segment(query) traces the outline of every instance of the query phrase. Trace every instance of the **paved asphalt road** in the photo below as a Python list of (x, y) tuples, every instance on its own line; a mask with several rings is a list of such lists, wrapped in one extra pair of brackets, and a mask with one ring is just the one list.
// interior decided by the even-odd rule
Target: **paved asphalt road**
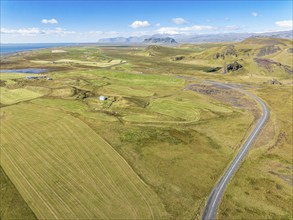
[(244, 90), (229, 85), (216, 82), (208, 81), (210, 83), (224, 87), (234, 89), (247, 95), (252, 98), (261, 105), (263, 113), (256, 125), (256, 126), (249, 136), (241, 149), (221, 178), (210, 194), (207, 201), (202, 218), (204, 220), (211, 220), (215, 219), (217, 214), (217, 210), (224, 192), (229, 182), (239, 167), (243, 159), (247, 153), (250, 147), (260, 132), (269, 116), (269, 111), (266, 105), (261, 99), (254, 95)]

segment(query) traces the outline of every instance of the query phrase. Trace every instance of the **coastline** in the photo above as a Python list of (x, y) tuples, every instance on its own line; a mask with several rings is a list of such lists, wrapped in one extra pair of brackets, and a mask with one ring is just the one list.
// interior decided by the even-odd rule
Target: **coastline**
[[(58, 48), (62, 47), (75, 46), (80, 45), (80, 43), (45, 43), (43, 44), (0, 44), (0, 57), (16, 56), (21, 55), (24, 53), (33, 51), (38, 50), (46, 49), (51, 48)], [(9, 51), (5, 52), (5, 48), (8, 48), (11, 47), (11, 48), (9, 49), (13, 51)], [(16, 48), (17, 49), (10, 49), (12, 48)], [(40, 47), (36, 46), (39, 45), (40, 45)], [(18, 46), (19, 48), (18, 50), (17, 48)]]

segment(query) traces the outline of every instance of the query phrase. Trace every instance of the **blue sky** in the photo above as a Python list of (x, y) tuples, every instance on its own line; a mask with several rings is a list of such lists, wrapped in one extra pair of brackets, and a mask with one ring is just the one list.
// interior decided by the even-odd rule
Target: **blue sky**
[(64, 42), (96, 42), (99, 38), (122, 36), (134, 36), (158, 34), (213, 34), (227, 32), (264, 32), (286, 30), (292, 30), (292, 1), (253, 1), (249, 0), (243, 1), (128, 1), (54, 1), (23, 1), (1, 0), (1, 43)]

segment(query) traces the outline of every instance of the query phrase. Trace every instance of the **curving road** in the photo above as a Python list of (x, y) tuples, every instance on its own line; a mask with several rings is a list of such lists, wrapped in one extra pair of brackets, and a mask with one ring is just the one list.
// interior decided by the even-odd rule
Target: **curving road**
[(269, 116), (269, 110), (265, 104), (261, 99), (254, 95), (248, 92), (235, 87), (229, 85), (216, 82), (209, 81), (207, 82), (215, 85), (219, 85), (227, 88), (234, 89), (249, 96), (255, 100), (255, 101), (261, 105), (263, 112), (255, 127), (234, 159), (212, 191), (209, 196), (202, 216), (202, 220), (211, 220), (215, 219), (217, 214), (217, 210), (224, 192), (229, 182), (239, 167), (243, 159), (247, 153), (250, 147), (260, 132)]

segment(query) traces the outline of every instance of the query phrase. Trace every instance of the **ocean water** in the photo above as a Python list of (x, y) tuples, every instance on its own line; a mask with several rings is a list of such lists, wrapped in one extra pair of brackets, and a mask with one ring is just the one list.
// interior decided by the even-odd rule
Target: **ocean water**
[(12, 53), (26, 51), (38, 49), (49, 48), (54, 47), (69, 46), (76, 45), (78, 44), (70, 43), (35, 43), (31, 44), (0, 44), (0, 54), (2, 55), (6, 55)]

